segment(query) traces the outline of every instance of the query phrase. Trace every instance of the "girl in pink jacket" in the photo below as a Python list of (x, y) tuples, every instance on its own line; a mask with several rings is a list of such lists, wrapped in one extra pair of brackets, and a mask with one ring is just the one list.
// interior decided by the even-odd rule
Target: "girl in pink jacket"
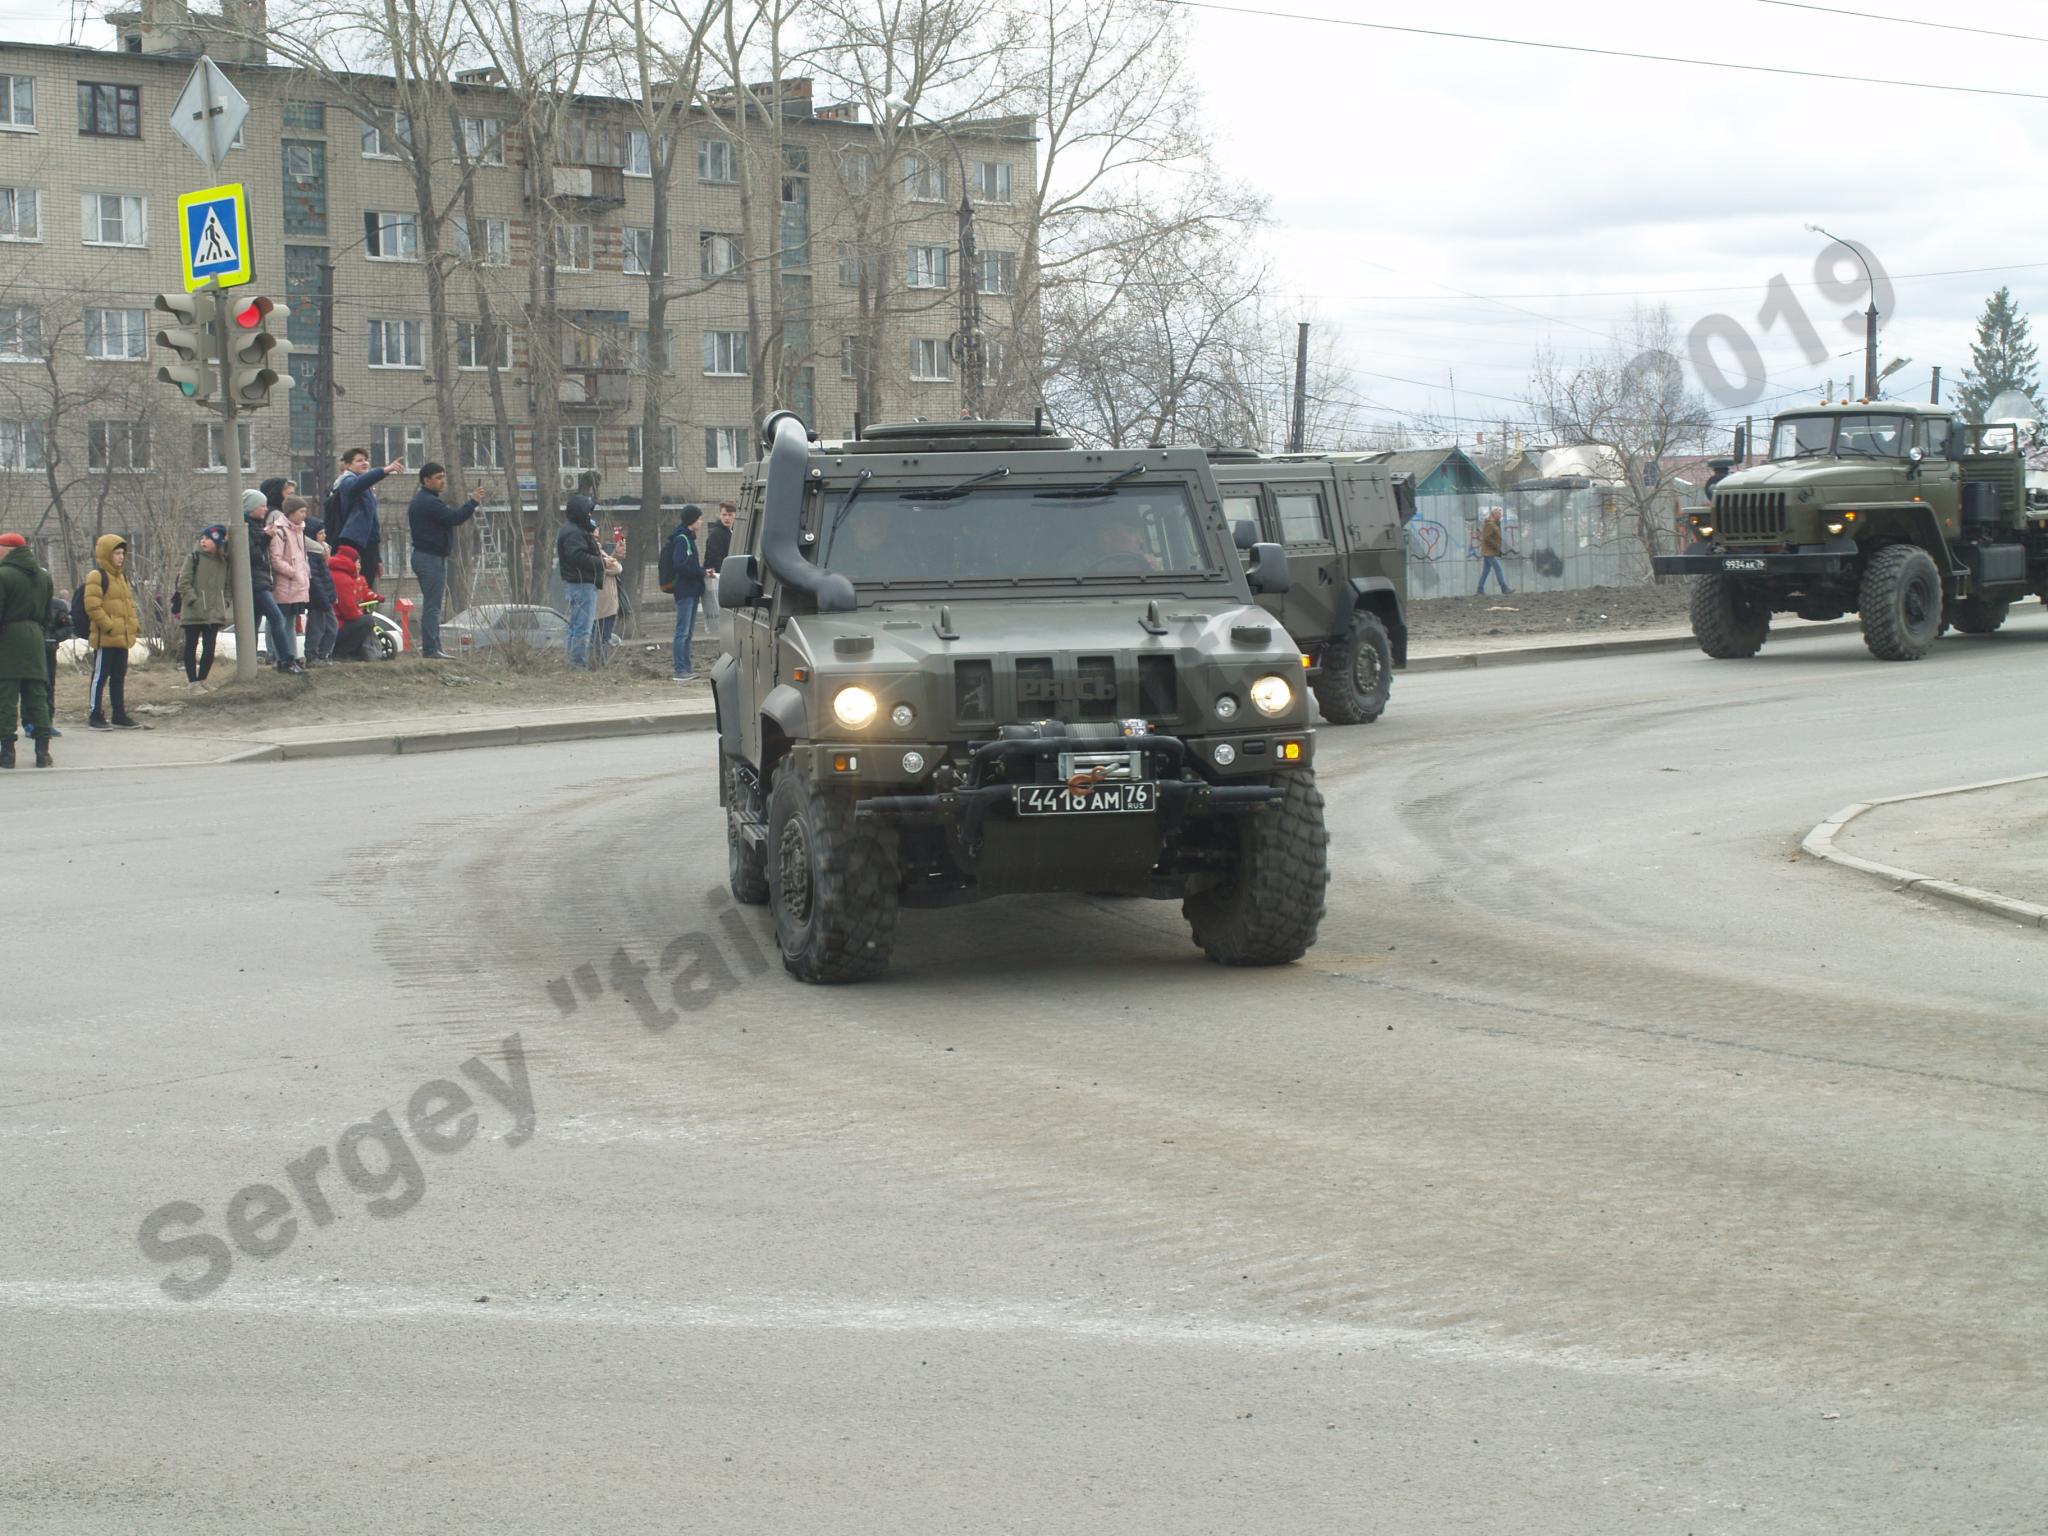
[(310, 564), (305, 545), (304, 526), (310, 510), (308, 501), (292, 495), (285, 500), (282, 510), (272, 513), (267, 524), (274, 581), (273, 594), (287, 621), (287, 643), (293, 647), (293, 670), (299, 670), (297, 630), (310, 600)]

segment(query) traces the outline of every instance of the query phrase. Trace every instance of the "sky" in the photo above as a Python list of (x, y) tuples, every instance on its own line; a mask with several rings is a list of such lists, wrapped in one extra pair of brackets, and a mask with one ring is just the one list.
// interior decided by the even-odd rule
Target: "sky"
[[(1893, 302), (1881, 314), (1880, 363), (1911, 357), (1886, 392), (1925, 399), (1936, 363), (1947, 386), (1961, 374), (1986, 296), (2002, 282), (2029, 313), (2048, 303), (2048, 210), (2039, 169), (2048, 128), (2048, 0), (1837, 0), (1847, 15), (1756, 0), (1696, 0), (1684, 5), (1438, 0), (1427, 7), (1370, 0), (1243, 0), (1265, 16), (1191, 10), (1190, 84), (1203, 92), (1223, 168), (1269, 194), (1277, 286), (1296, 317), (1333, 330), (1377, 421), (1459, 415), (1465, 443), (1523, 410), (1534, 354), (1546, 343), (1568, 362), (1605, 348), (1636, 302), (1669, 305), (1678, 330), (1752, 336), (1768, 380), (1753, 413), (1819, 398), (1828, 380), (1860, 379), (1867, 284), (1846, 256), (1831, 292), (1816, 286), (1815, 259), (1829, 243), (1809, 222), (1862, 245), (1893, 280)], [(1705, 60), (2039, 93), (2033, 100), (1809, 79), (1411, 35), (1278, 17), (1277, 11)], [(1809, 319), (1823, 360), (1811, 364), (1791, 322), (1798, 311)], [(1995, 37), (1869, 18), (1906, 17), (2006, 34)], [(1732, 349), (1713, 352), (1732, 385), (1744, 377)], [(1903, 275), (1992, 267), (2012, 269), (1941, 277)], [(1773, 325), (1759, 322), (1781, 276)], [(1741, 420), (1742, 405), (1715, 403), (1724, 420)]]

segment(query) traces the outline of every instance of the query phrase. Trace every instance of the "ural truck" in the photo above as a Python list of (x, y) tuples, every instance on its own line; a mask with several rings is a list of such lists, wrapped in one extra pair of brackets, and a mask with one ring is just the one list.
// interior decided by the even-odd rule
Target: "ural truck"
[(952, 905), (1005, 894), (1066, 891), (1178, 899), (1196, 944), (1217, 963), (1264, 966), (1297, 960), (1313, 944), (1324, 908), (1327, 844), (1299, 651), (1253, 597), (1285, 586), (1288, 566), (1278, 545), (1258, 543), (1245, 570), (1202, 452), (1186, 448), (1082, 452), (1038, 423), (934, 422), (875, 427), (844, 442), (819, 442), (787, 411), (767, 423), (767, 456), (743, 476), (732, 554), (719, 571), (719, 603), (732, 620), (732, 648), (712, 668), (732, 894), (770, 907), (785, 968), (806, 983), (870, 980), (887, 968), (901, 909)]
[(1319, 454), (1263, 455), (1250, 450), (1212, 450), (1212, 466), (1237, 542), (1247, 550), (1262, 541), (1278, 542), (1288, 557), (1292, 582), (1284, 592), (1261, 594), (1260, 601), (1283, 625), (1308, 662), (1308, 683), (1324, 719), (1334, 725), (1375, 722), (1387, 707), (1393, 670), (1406, 666), (1408, 634), (1405, 621), (1406, 555), (1402, 529), (1415, 513), (1412, 477), (1389, 472), (1373, 455)]
[(1972, 635), (1998, 630), (2013, 603), (2033, 593), (2048, 596), (2048, 514), (2029, 508), (2019, 431), (2008, 425), (1967, 425), (1942, 406), (1896, 402), (1857, 402), (1795, 409), (1774, 418), (1767, 463), (1733, 470), (1748, 446), (1738, 428), (1735, 461), (1717, 461), (1708, 509), (1688, 514), (1694, 540), (1685, 553), (1653, 558), (1658, 575), (1691, 575), (1690, 614), (1693, 633), (1706, 655), (1724, 659), (1753, 657), (1764, 646), (1774, 612), (1821, 620), (1858, 613), (1868, 650), (1882, 660), (1909, 661), (1925, 656), (1948, 626)]

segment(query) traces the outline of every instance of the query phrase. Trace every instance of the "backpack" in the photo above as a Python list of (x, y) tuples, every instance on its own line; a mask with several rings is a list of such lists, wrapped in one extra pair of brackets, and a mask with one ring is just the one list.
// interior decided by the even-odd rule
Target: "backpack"
[(673, 594), (676, 576), (674, 552), (677, 537), (673, 534), (664, 543), (658, 559), (658, 580), (659, 590), (666, 594)]
[(72, 637), (80, 639), (91, 640), (91, 620), (85, 601), (86, 582), (91, 581), (98, 571), (88, 575), (85, 582), (81, 582), (72, 595), (70, 606), (70, 622)]
[(341, 533), (344, 508), (341, 493), (341, 480), (338, 479), (327, 494), (322, 506), (325, 527), (330, 539), (338, 539)]

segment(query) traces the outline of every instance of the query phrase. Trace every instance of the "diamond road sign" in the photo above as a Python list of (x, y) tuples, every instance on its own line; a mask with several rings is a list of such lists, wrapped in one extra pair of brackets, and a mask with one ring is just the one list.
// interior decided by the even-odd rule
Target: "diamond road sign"
[(170, 126), (211, 171), (218, 168), (240, 130), (249, 110), (247, 101), (209, 57), (202, 57), (196, 64), (172, 112)]
[(179, 232), (184, 281), (188, 292), (207, 286), (225, 288), (249, 283), (254, 275), (245, 189), (241, 184), (228, 184), (181, 195), (179, 202)]

